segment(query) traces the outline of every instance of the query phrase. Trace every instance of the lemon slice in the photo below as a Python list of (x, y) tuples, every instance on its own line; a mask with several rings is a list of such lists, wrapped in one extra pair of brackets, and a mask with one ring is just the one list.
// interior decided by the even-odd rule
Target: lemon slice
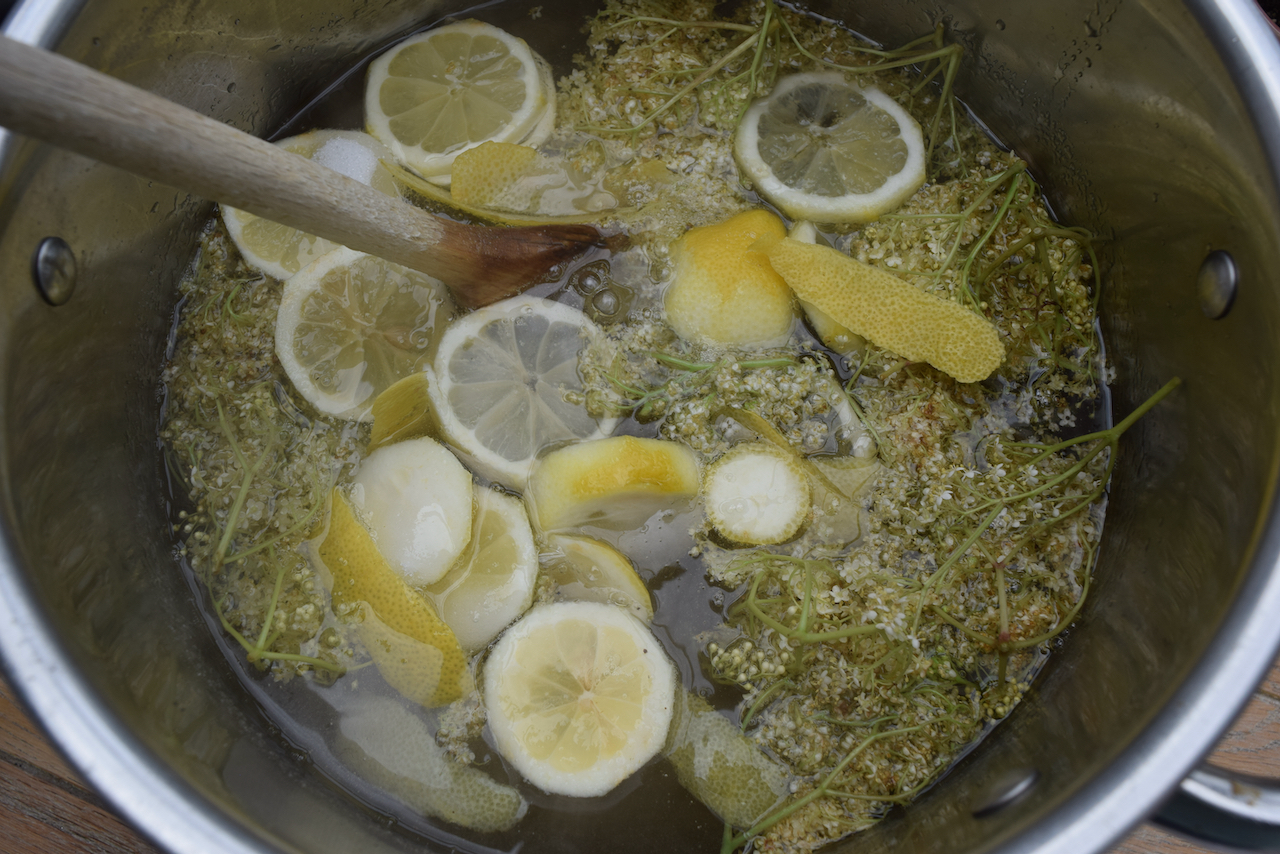
[(520, 500), (493, 489), (479, 489), (476, 493), (476, 511), (470, 548), (444, 577), (424, 589), (441, 616), (454, 632), (464, 650), (471, 652), (481, 649), (532, 605), (534, 586), (539, 568), (538, 553), (525, 509)]
[(537, 130), (554, 99), (554, 87), (547, 88), (552, 75), (540, 67), (539, 60), (523, 40), (484, 22), (467, 20), (438, 27), (395, 46), (370, 64), (364, 108), (369, 131), (390, 148), (396, 157), (425, 177), (446, 179), (455, 155), (486, 141), (521, 142)]
[(429, 707), (447, 704), (472, 689), (466, 659), (453, 632), (440, 619), (429, 602), (406, 584), (382, 556), (367, 529), (358, 521), (344, 495), (335, 488), (328, 529), (315, 551), (328, 575), (327, 581), (335, 611), (341, 614), (345, 608), (359, 609), (358, 635), (387, 683), (406, 697)]
[[(281, 280), (287, 279), (320, 257), (339, 248), (338, 244), (222, 204), (220, 208), (229, 235), (247, 263), (266, 274)], [(382, 162), (392, 158), (391, 152), (374, 137), (358, 131), (321, 130), (307, 133), (277, 142), (276, 146), (314, 161), (391, 196), (399, 196), (396, 182)]]
[(529, 782), (550, 793), (582, 797), (602, 796), (645, 764), (663, 747), (674, 709), (675, 669), (658, 642), (643, 624), (618, 607), (593, 602), (563, 602), (536, 607), (498, 639), (484, 669), (484, 699), (490, 727), (499, 751)]
[(363, 460), (353, 482), (350, 499), (356, 511), (375, 537), (379, 550), (395, 570), (411, 585), (419, 586), (437, 581), (449, 570), (472, 539), (472, 477), (447, 448), (429, 438), (418, 438), (381, 447)]
[(539, 460), (530, 478), (526, 498), (533, 508), (534, 519), (541, 531), (555, 531), (587, 524), (618, 529), (637, 528), (657, 512), (682, 504), (697, 495), (699, 487), (699, 467), (693, 451), (684, 445), (673, 441), (629, 436), (618, 436), (570, 445), (553, 451)]
[(812, 507), (812, 491), (808, 475), (795, 456), (771, 442), (751, 442), (735, 446), (709, 467), (706, 477), (705, 492), (706, 511), (712, 524), (723, 536), (736, 543), (757, 545), (782, 543), (792, 538), (809, 518)]
[(547, 543), (552, 552), (544, 557), (547, 573), (556, 586), (555, 597), (571, 601), (590, 601), (618, 605), (647, 623), (653, 621), (654, 609), (651, 595), (631, 563), (621, 552), (604, 542), (588, 537), (557, 534), (549, 537)]
[(467, 456), (473, 470), (511, 489), (523, 490), (536, 454), (549, 445), (607, 435), (616, 423), (616, 417), (594, 418), (583, 404), (569, 399), (570, 394), (581, 396), (584, 386), (578, 371), (579, 358), (586, 347), (603, 343), (602, 333), (581, 311), (562, 304), (533, 297), (520, 297), (502, 301), (469, 314), (452, 323), (441, 337), (435, 363), (434, 406), (446, 439)]
[(779, 217), (760, 208), (742, 213), (722, 222), (689, 230), (672, 245), (671, 256), (674, 263), (674, 278), (665, 295), (665, 309), (668, 322), (680, 337), (690, 341), (737, 346), (773, 346), (785, 343), (791, 333), (795, 316), (791, 289), (771, 267), (766, 257), (753, 246), (763, 237), (780, 238), (787, 233)]
[(435, 279), (375, 257), (344, 248), (329, 253), (287, 281), (283, 289), (276, 327), (276, 352), (287, 375), (302, 396), (322, 412), (351, 420), (372, 420), (371, 405), (378, 395), (397, 381), (421, 370), (427, 363), (438, 312), (448, 297), (442, 284)]
[(768, 97), (754, 103), (745, 113), (735, 134), (734, 149), (738, 164), (760, 194), (793, 219), (806, 219), (827, 223), (867, 222), (899, 206), (925, 182), (925, 148), (920, 127), (894, 100), (875, 87), (859, 88), (849, 83), (837, 71), (790, 75), (780, 80)]

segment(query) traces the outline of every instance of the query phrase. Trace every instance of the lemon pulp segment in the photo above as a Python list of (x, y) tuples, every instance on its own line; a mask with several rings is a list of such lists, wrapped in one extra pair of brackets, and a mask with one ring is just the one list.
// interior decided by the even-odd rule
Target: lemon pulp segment
[(442, 335), (435, 361), (436, 384), (433, 402), (446, 439), (466, 455), (474, 470), (512, 489), (523, 490), (536, 454), (544, 447), (561, 442), (595, 438), (610, 433), (617, 418), (592, 416), (581, 399), (584, 385), (579, 372), (579, 359), (586, 348), (603, 339), (599, 329), (581, 312), (566, 305), (533, 297), (516, 297), (485, 307), (455, 321)]
[(588, 602), (566, 602), (536, 607), (498, 640), (485, 667), (485, 703), (490, 726), (501, 754), (530, 782), (550, 793), (587, 797), (605, 794), (651, 759), (664, 744), (673, 709), (676, 673), (660, 644), (639, 621), (615, 606)]
[(673, 441), (627, 436), (616, 436), (567, 446), (552, 452), (539, 460), (530, 478), (526, 497), (534, 509), (533, 516), (541, 531), (554, 531), (586, 524), (623, 528), (637, 527), (658, 511), (676, 506), (697, 495), (699, 487), (699, 467), (693, 451), (684, 445)]
[(910, 361), (925, 361), (963, 383), (984, 380), (1004, 361), (1004, 348), (994, 324), (957, 303), (923, 291), (887, 272), (862, 263), (834, 249), (783, 238), (764, 248), (772, 265), (801, 298), (813, 303), (839, 324)]
[(372, 420), (371, 406), (378, 395), (399, 380), (421, 370), (427, 363), (437, 321), (447, 297), (442, 284), (429, 276), (343, 247), (326, 255), (285, 282), (276, 324), (276, 352), (288, 376), (301, 395), (322, 412), (351, 420)]
[(523, 503), (518, 499), (496, 490), (483, 488), (476, 491), (476, 517), (471, 545), (444, 577), (424, 589), (435, 604), (441, 617), (452, 629), (463, 649), (472, 652), (481, 649), (531, 606), (539, 564), (533, 535)]
[(902, 204), (925, 182), (925, 146), (919, 125), (894, 100), (875, 87), (859, 88), (847, 82), (839, 72), (817, 72), (791, 75), (780, 80), (769, 96), (754, 103), (744, 115), (735, 134), (734, 151), (740, 167), (759, 193), (792, 218), (836, 223), (867, 222)]
[[(248, 264), (275, 278), (285, 280), (322, 256), (339, 248), (338, 244), (222, 204), (220, 208), (229, 235)], [(275, 143), (279, 148), (309, 159), (390, 196), (400, 195), (395, 180), (381, 162), (392, 159), (392, 153), (376, 139), (368, 134), (356, 131), (320, 130), (289, 138)]]
[(335, 611), (348, 607), (359, 608), (362, 618), (356, 630), (386, 682), (407, 698), (430, 707), (448, 704), (471, 688), (464, 655), (453, 632), (439, 619), (429, 602), (406, 584), (381, 555), (368, 531), (359, 523), (344, 495), (336, 488), (332, 494), (329, 527), (316, 552), (331, 577), (330, 591)]
[(689, 229), (671, 248), (675, 274), (665, 296), (666, 317), (674, 330), (685, 340), (735, 346), (769, 346), (783, 343), (790, 335), (794, 318), (791, 290), (762, 254), (751, 247), (762, 237), (781, 238), (786, 232), (781, 220), (769, 212), (759, 209), (741, 213), (723, 222)]

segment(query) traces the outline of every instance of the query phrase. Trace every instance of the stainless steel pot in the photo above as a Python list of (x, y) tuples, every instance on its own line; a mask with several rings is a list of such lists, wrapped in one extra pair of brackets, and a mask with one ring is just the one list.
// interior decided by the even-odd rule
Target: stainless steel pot
[[(1203, 802), (1244, 810), (1230, 785), (1208, 771), (1184, 780), (1246, 700), (1280, 644), (1280, 532), (1272, 505), (1280, 450), (1280, 49), (1263, 19), (1246, 0), (1097, 0), (852, 3), (820, 0), (813, 7), (887, 43), (901, 43), (942, 21), (968, 52), (959, 92), (998, 136), (1029, 160), (1061, 217), (1106, 235), (1104, 321), (1118, 410), (1125, 411), (1173, 375), (1184, 387), (1126, 435), (1093, 594), (1072, 634), (1007, 724), (919, 802), (841, 847), (849, 851), (1087, 852), (1100, 850), (1179, 790), (1165, 820), (1275, 848), (1277, 836), (1256, 814), (1272, 795), (1261, 789), (1248, 822), (1227, 824)], [(162, 405), (157, 375), (176, 301), (175, 288), (211, 204), (95, 163), (0, 133), (0, 519), (0, 645), (11, 681), (75, 764), (137, 827), (174, 853), (423, 851), (423, 841), (397, 831), (325, 783), (275, 738), (268, 722), (232, 673), (172, 557), (156, 432)], [(358, 57), (459, 4), (398, 0), (255, 0), (247, 3), (26, 0), (13, 12), (4, 29), (260, 135), (270, 132)], [(576, 39), (580, 15), (565, 3), (527, 35), (544, 55), (565, 55)], [(534, 839), (527, 850), (565, 850), (552, 839)]]

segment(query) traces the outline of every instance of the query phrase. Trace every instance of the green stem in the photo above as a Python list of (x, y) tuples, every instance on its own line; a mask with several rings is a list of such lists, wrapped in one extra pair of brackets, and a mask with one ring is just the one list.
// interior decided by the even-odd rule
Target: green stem
[(749, 841), (818, 798), (826, 796), (835, 780), (853, 760), (872, 744), (880, 740), (921, 731), (934, 722), (930, 721), (924, 724), (872, 734), (851, 750), (815, 788), (801, 797), (787, 804), (756, 823), (750, 829), (731, 837), (728, 848), (722, 847), (722, 854), (729, 854)]
[(792, 681), (784, 678), (772, 684), (758, 695), (755, 701), (744, 714), (740, 726), (741, 730), (745, 732), (751, 721), (774, 693), (788, 687), (796, 687)]

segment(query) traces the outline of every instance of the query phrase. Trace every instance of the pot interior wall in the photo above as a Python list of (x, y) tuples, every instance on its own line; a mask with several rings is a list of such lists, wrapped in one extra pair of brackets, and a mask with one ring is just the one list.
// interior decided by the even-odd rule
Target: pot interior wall
[[(1176, 4), (1009, 3), (954, 2), (940, 18), (934, 3), (822, 4), (814, 7), (887, 44), (906, 42), (942, 22), (968, 52), (959, 92), (997, 136), (1027, 158), (1060, 216), (1104, 235), (1104, 325), (1119, 415), (1176, 375), (1185, 386), (1127, 435), (1113, 488), (1096, 585), (1079, 625), (1009, 722), (919, 803), (845, 845), (850, 850), (960, 851), (990, 848), (1050, 814), (1131, 745), (1196, 663), (1232, 606), (1267, 506), (1275, 462), (1277, 295), (1265, 271), (1280, 269), (1273, 183), (1238, 96), (1189, 14)], [(48, 148), (25, 146), (0, 179), (0, 310), (6, 528), (24, 565), (33, 596), (106, 709), (186, 796), (209, 801), (230, 825), (307, 852), (421, 850), (330, 787), (282, 744), (233, 675), (171, 553), (164, 469), (155, 438), (163, 402), (158, 378), (180, 278), (213, 207), (205, 201)], [(188, 1), (144, 6), (134, 2), (87, 3), (60, 47), (71, 56), (259, 135), (269, 135), (356, 60), (433, 15), (421, 2), (266, 1), (235, 6)], [(74, 248), (81, 273), (74, 299), (58, 309), (41, 302), (29, 281), (31, 252), (48, 234), (61, 236)], [(1230, 250), (1241, 271), (1240, 295), (1226, 320), (1207, 321), (1196, 302), (1196, 271), (1210, 249)], [(579, 6), (560, 6), (525, 35), (543, 55), (567, 60), (578, 43)], [(1024, 767), (1039, 771), (1039, 782), (1018, 806), (977, 820), (971, 811), (991, 780)], [(519, 14), (485, 11), (496, 23), (522, 19)]]

